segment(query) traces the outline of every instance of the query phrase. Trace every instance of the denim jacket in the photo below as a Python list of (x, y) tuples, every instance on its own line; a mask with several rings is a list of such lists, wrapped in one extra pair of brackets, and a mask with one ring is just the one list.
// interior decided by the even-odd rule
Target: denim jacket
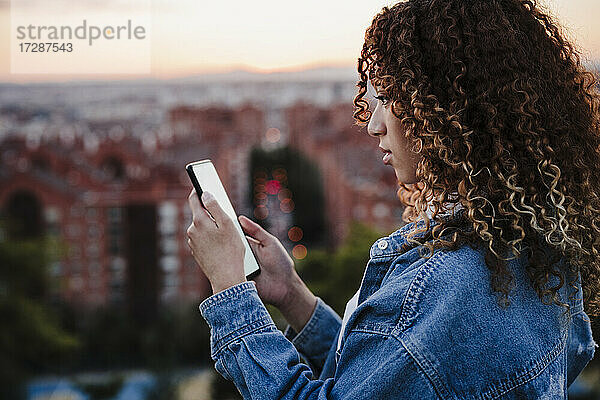
[[(408, 231), (424, 221), (410, 223), (373, 244), (359, 291), (358, 305), (348, 320), (342, 339), (340, 350), (336, 351), (341, 318), (319, 298), (310, 320), (298, 334), (289, 325), (283, 333), (277, 328), (259, 297), (253, 281), (243, 282), (211, 296), (200, 304), (200, 312), (211, 328), (211, 356), (219, 373), (234, 383), (245, 399), (567, 399), (567, 388), (592, 358), (596, 345), (592, 337), (590, 321), (583, 308), (581, 286), (577, 284), (578, 294), (569, 298), (570, 314), (557, 305), (544, 305), (530, 285), (523, 268), (524, 258), (508, 261), (515, 278), (509, 307), (501, 309), (489, 283), (489, 271), (484, 261), (484, 251), (467, 245), (454, 250), (439, 249), (428, 259), (419, 256), (419, 246), (403, 251)], [(568, 297), (567, 284), (560, 291), (563, 302)]]

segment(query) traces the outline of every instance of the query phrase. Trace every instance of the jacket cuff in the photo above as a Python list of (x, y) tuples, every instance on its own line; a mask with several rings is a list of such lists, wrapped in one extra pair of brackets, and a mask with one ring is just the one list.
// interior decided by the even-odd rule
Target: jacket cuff
[(255, 332), (261, 331), (278, 330), (266, 308), (260, 299), (254, 281), (247, 281), (232, 286), (205, 299), (199, 306), (200, 313), (211, 328), (210, 346), (211, 350), (211, 356), (215, 361), (220, 351), (230, 343), (238, 340), (242, 337)]
[(298, 350), (309, 357), (314, 354), (320, 354), (328, 352), (331, 345), (331, 341), (336, 337), (341, 324), (341, 319), (333, 309), (324, 302), (321, 298), (317, 297), (317, 304), (309, 320), (298, 334), (289, 324), (285, 329), (284, 336), (293, 343)]

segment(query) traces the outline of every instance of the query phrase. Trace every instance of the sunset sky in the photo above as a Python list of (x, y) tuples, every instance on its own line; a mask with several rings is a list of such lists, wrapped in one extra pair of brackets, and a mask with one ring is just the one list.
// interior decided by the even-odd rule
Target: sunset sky
[[(308, 0), (293, 2), (270, 0), (243, 1), (169, 0), (152, 0), (151, 53), (151, 73), (140, 77), (168, 78), (208, 72), (221, 72), (240, 68), (262, 72), (289, 70), (328, 65), (341, 66), (353, 66), (361, 48), (365, 30), (374, 15), (385, 5), (390, 5), (395, 2), (342, 0)], [(600, 13), (600, 0), (549, 0), (547, 4), (567, 29), (569, 35), (583, 51), (584, 59), (591, 61), (600, 60), (600, 28), (597, 23)], [(111, 75), (31, 75), (10, 73), (10, 1), (0, 0), (0, 82), (22, 82), (79, 79), (117, 79), (123, 76)], [(124, 0), (78, 0), (78, 7), (103, 7), (103, 11), (121, 16), (120, 5), (133, 2)], [(48, 0), (20, 0), (36, 5)], [(59, 3), (68, 0), (52, 0)]]

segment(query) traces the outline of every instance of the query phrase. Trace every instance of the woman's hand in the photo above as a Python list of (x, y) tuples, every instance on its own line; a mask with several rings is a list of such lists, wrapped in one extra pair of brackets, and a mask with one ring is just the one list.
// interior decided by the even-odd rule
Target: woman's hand
[(259, 295), (264, 302), (276, 306), (291, 325), (298, 333), (310, 317), (316, 304), (316, 298), (296, 273), (293, 261), (279, 240), (256, 223), (244, 216), (239, 216), (239, 221), (261, 266), (261, 273), (254, 278)]
[[(233, 222), (224, 212), (214, 198), (214, 197), (203, 191), (202, 200), (207, 209), (203, 209), (194, 189), (188, 198), (194, 219), (187, 231), (189, 245), (193, 255), (200, 268), (205, 289), (209, 288), (205, 281), (209, 281), (213, 293), (217, 293), (241, 282), (246, 281), (244, 269), (245, 247)], [(309, 319), (316, 304), (316, 298), (296, 273), (293, 261), (279, 240), (250, 219), (240, 215), (239, 220), (261, 267), (261, 273), (254, 278), (259, 295), (264, 302), (278, 307), (286, 319), (298, 333)], [(203, 299), (210, 296), (209, 290), (202, 294)]]
[(187, 198), (193, 214), (192, 222), (187, 231), (189, 245), (193, 256), (211, 285), (213, 293), (217, 293), (239, 283), (246, 281), (244, 270), (244, 263), (245, 247), (233, 222), (221, 208), (213, 196), (206, 192), (202, 193), (202, 200), (206, 208), (205, 210), (202, 206), (194, 189)]

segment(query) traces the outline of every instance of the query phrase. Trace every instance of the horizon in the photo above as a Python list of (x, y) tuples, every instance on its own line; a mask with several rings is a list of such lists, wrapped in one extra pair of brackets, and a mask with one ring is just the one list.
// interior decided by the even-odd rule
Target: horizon
[[(356, 69), (356, 62), (363, 42), (365, 29), (369, 26), (373, 17), (384, 6), (396, 3), (388, 1), (367, 2), (334, 0), (325, 3), (314, 0), (298, 5), (282, 5), (272, 0), (263, 0), (253, 3), (235, 4), (238, 13), (231, 15), (231, 5), (216, 3), (199, 3), (192, 0), (181, 0), (177, 8), (169, 7), (167, 0), (151, 0), (152, 23), (150, 72), (142, 74), (14, 74), (10, 72), (10, 49), (11, 15), (8, 1), (0, 0), (0, 32), (0, 61), (0, 84), (101, 82), (106, 81), (154, 81), (158, 82), (228, 74), (245, 73), (267, 77), (282, 74), (300, 74), (307, 71), (322, 69)], [(596, 69), (600, 62), (600, 27), (595, 26), (595, 17), (600, 15), (600, 2), (593, 0), (548, 0), (543, 2), (563, 27), (565, 36), (581, 51), (582, 61)], [(77, 6), (87, 12), (95, 12), (99, 6), (89, 0), (83, 0)], [(110, 7), (104, 5), (102, 11), (115, 13), (119, 0), (110, 0)], [(330, 15), (345, 23), (332, 28)], [(42, 7), (41, 0), (29, 0), (33, 7)], [(227, 25), (220, 22), (226, 19)]]
[[(356, 66), (351, 64), (345, 65), (329, 64), (319, 65), (309, 64), (291, 68), (279, 69), (263, 69), (245, 65), (232, 65), (227, 69), (192, 72), (184, 74), (171, 76), (162, 76), (144, 75), (140, 76), (134, 75), (125, 75), (91, 74), (91, 78), (83, 74), (79, 75), (75, 75), (71, 78), (51, 80), (13, 81), (4, 81), (0, 80), (0, 85), (9, 85), (13, 86), (28, 85), (65, 84), (76, 84), (110, 82), (123, 82), (130, 83), (146, 81), (168, 83), (182, 81), (195, 80), (199, 83), (224, 82), (237, 82), (240, 75), (250, 75), (256, 77), (258, 81), (270, 81), (270, 77), (284, 77), (283, 81), (292, 80), (296, 78), (285, 78), (286, 75), (294, 76), (308, 74), (312, 72), (332, 70), (350, 72), (356, 72)], [(346, 81), (351, 79), (341, 77), (334, 80)], [(306, 80), (311, 82), (312, 79), (303, 78), (302, 81)], [(219, 77), (225, 77), (221, 80)], [(201, 78), (207, 78), (205, 81)]]

